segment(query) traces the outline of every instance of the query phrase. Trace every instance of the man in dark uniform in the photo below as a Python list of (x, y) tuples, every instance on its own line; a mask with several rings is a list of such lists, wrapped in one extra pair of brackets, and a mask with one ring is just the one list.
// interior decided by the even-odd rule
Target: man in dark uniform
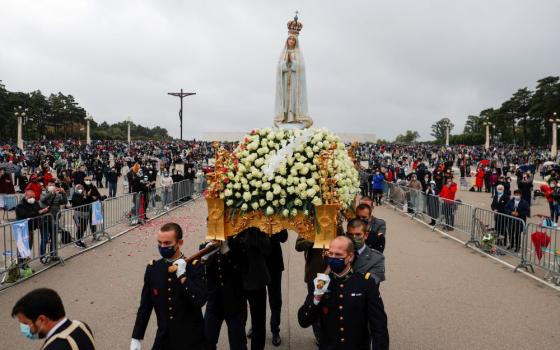
[(244, 292), (250, 310), (252, 335), (251, 340), (251, 350), (264, 350), (266, 338), (266, 288), (270, 281), (270, 274), (266, 263), (265, 256), (270, 254), (270, 240), (266, 234), (256, 228), (248, 228), (240, 233), (233, 239), (229, 241), (231, 249), (239, 249), (241, 259), (240, 263)]
[(280, 330), (279, 325), (280, 327), (282, 300), (282, 292), (281, 288), (282, 282), (282, 274), (284, 267), (281, 243), (285, 243), (288, 238), (288, 230), (282, 230), (282, 231), (270, 237), (271, 250), (271, 254), (266, 257), (267, 266), (270, 274), (271, 280), (267, 287), (269, 300), (269, 304), (271, 312), (270, 323), (270, 328), (272, 335), (272, 344), (278, 347), (281, 343)]
[(141, 350), (140, 342), (143, 338), (153, 309), (155, 309), (158, 326), (154, 343), (152, 349), (157, 350), (192, 349), (205, 349), (204, 322), (201, 309), (206, 302), (207, 294), (204, 266), (196, 260), (187, 264), (184, 256), (180, 249), (183, 243), (183, 233), (181, 227), (175, 223), (167, 223), (161, 227), (157, 235), (158, 246), (162, 259), (150, 262), (146, 269), (140, 304), (133, 331), (130, 350)]
[(245, 350), (247, 342), (245, 331), (245, 324), (246, 302), (243, 295), (243, 285), (239, 263), (240, 258), (238, 249), (230, 249), (227, 241), (224, 241), (219, 249), (202, 258), (206, 268), (206, 274), (208, 290), (208, 299), (204, 316), (206, 337), (208, 344), (208, 348), (213, 350), (217, 349), (217, 345), (223, 320), (225, 320), (228, 328), (229, 349), (234, 350)]
[(321, 332), (320, 349), (369, 349), (384, 350), (389, 349), (389, 336), (387, 326), (387, 318), (377, 285), (369, 273), (361, 274), (353, 271), (352, 264), (354, 257), (354, 248), (350, 238), (343, 236), (339, 236), (331, 241), (328, 253), (328, 261), (331, 271), (329, 275), (319, 274), (312, 283), (308, 285), (308, 296), (298, 312), (298, 320), (300, 325), (305, 328), (310, 326), (319, 318), (321, 323)]
[(20, 330), (23, 335), (30, 339), (46, 339), (41, 349), (46, 350), (95, 350), (95, 344), (91, 329), (86, 324), (76, 320), (72, 321), (66, 317), (64, 307), (61, 298), (53, 289), (41, 288), (32, 291), (27, 294), (18, 301), (13, 308), (12, 313), (12, 317), (16, 317), (20, 323)]
[(368, 235), (366, 242), (366, 245), (370, 248), (374, 249), (383, 254), (385, 247), (385, 241), (386, 225), (385, 221), (376, 217), (372, 215), (373, 208), (367, 204), (363, 203), (356, 208), (356, 217), (366, 222)]

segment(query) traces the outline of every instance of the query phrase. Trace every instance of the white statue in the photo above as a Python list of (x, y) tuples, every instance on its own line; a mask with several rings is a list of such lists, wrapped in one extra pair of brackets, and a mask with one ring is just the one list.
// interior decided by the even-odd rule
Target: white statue
[(303, 25), (298, 21), (297, 14), (294, 20), (288, 22), (289, 35), (287, 39), (277, 67), (275, 106), (275, 113), (274, 124), (278, 127), (282, 126), (287, 127), (309, 127), (314, 123), (308, 113), (304, 59), (299, 47), (299, 41), (298, 36)]

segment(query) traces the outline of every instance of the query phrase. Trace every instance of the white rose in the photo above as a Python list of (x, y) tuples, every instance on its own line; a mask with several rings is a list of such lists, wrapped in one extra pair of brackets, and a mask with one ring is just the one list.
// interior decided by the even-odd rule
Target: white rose
[(243, 194), (243, 198), (245, 202), (249, 202), (251, 200), (252, 196), (250, 192), (244, 192)]
[(323, 203), (322, 204), (322, 199), (318, 197), (314, 197), (312, 201), (312, 204), (316, 206), (322, 205)]
[(293, 208), (291, 211), (291, 213), (290, 213), (292, 217), (295, 217), (297, 214), (297, 209)]
[(256, 167), (260, 167), (264, 164), (265, 160), (263, 158), (259, 158), (255, 160), (255, 165)]
[(309, 168), (307, 167), (303, 167), (303, 168), (299, 170), (299, 173), (302, 175), (307, 175), (309, 172)]
[(286, 202), (285, 198), (280, 198), (279, 202), (281, 206), (282, 205), (285, 205), (286, 203)]
[(271, 184), (269, 182), (266, 182), (262, 183), (262, 187), (261, 185), (262, 190), (267, 191), (271, 188)]
[(259, 203), (255, 202), (254, 201), (251, 205), (251, 207), (254, 209), (252, 210), (257, 210), (259, 207)]
[(235, 195), (236, 198), (240, 198), (241, 197), (241, 193), (240, 192), (236, 192)]
[(267, 192), (266, 193), (266, 200), (268, 201), (272, 201), (274, 197), (274, 196), (273, 192), (269, 191)]
[(234, 201), (230, 199), (231, 200), (227, 200), (226, 205), (226, 206), (231, 207), (233, 205)]
[(262, 207), (264, 207), (266, 203), (266, 200), (261, 198), (259, 201), (259, 205)]
[(241, 207), (242, 212), (243, 211), (247, 211), (248, 209), (248, 205), (245, 203), (243, 203)]
[(233, 184), (233, 189), (237, 190), (241, 189), (241, 183), (237, 182), (238, 183)]
[(289, 215), (289, 211), (288, 209), (284, 209), (282, 212), (282, 214), (284, 217), (288, 217)]
[(307, 197), (312, 198), (315, 196), (316, 192), (313, 188), (311, 188), (307, 190)]
[(219, 199), (224, 199), (225, 197), (224, 193), (222, 193), (224, 192), (220, 193), (219, 197), (221, 198)]
[(226, 197), (229, 197), (233, 195), (233, 194), (232, 190), (228, 188), (228, 189), (225, 190), (224, 193)]
[(297, 197), (294, 201), (294, 205), (298, 207), (301, 207), (303, 204), (302, 200), (298, 198)]
[(279, 202), (277, 201), (279, 200), (276, 200), (272, 201), (272, 206), (274, 207), (278, 207)]
[(306, 216), (309, 216), (309, 211), (308, 210), (304, 210), (303, 214)]
[(278, 195), (280, 194), (282, 189), (279, 185), (275, 184), (271, 187), (273, 187), (273, 191), (274, 195)]
[(274, 214), (274, 209), (270, 206), (269, 205), (266, 209), (266, 215), (268, 215), (269, 216)]
[(295, 190), (294, 186), (288, 186), (286, 190), (288, 194), (293, 194)]

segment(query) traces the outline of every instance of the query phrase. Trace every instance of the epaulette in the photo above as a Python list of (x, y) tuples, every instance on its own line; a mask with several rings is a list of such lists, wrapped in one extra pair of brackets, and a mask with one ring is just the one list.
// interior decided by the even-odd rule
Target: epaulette
[(191, 266), (192, 264), (193, 266), (197, 264), (199, 261), (200, 260), (194, 260), (191, 262)]
[(148, 265), (151, 266), (154, 264), (154, 260), (153, 259), (149, 261)]
[(371, 274), (370, 272), (367, 272), (364, 276), (365, 279), (368, 280), (370, 278)]

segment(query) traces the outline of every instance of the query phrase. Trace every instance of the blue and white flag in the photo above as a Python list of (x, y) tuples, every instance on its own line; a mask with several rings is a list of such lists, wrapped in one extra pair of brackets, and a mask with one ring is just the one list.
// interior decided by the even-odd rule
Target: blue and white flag
[(103, 215), (102, 211), (101, 202), (97, 201), (92, 203), (92, 224), (94, 225), (98, 225), (103, 223)]
[(18, 221), (12, 224), (12, 228), (13, 238), (16, 242), (17, 249), (21, 258), (26, 258), (31, 256), (31, 251), (29, 245), (29, 236), (28, 219), (24, 220)]

